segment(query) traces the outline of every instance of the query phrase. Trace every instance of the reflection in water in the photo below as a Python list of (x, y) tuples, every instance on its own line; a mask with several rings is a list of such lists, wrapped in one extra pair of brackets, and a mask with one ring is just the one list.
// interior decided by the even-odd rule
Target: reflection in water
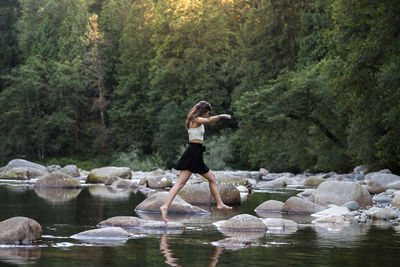
[(318, 226), (313, 227), (313, 230), (318, 234), (317, 243), (322, 247), (328, 247), (333, 246), (337, 247), (350, 248), (361, 242), (366, 235), (367, 235), (369, 230), (371, 226), (369, 225), (364, 225), (352, 224), (345, 227), (339, 228), (332, 226), (331, 228)]
[(0, 247), (0, 261), (13, 264), (27, 264), (31, 262), (31, 260), (35, 260), (41, 258), (42, 254), (42, 249), (40, 248), (34, 248), (4, 247)]
[[(169, 247), (168, 242), (167, 244), (168, 239), (168, 235), (167, 231), (165, 231), (161, 238), (160, 243), (160, 249), (163, 254), (165, 258), (165, 263), (169, 264), (168, 265), (176, 267), (181, 266), (178, 262), (179, 262), (179, 260), (173, 256), (173, 252)], [(214, 253), (210, 258), (210, 260), (208, 264), (209, 267), (215, 267), (218, 262), (218, 259), (222, 251), (221, 247), (217, 246), (216, 245)]]
[(131, 194), (131, 190), (129, 189), (117, 189), (100, 185), (98, 186), (91, 186), (87, 188), (89, 192), (92, 196), (107, 199), (128, 199)]
[(54, 188), (34, 188), (35, 193), (41, 198), (42, 198), (51, 202), (65, 202), (73, 199), (77, 197), (82, 190), (80, 187), (80, 189), (76, 189)]

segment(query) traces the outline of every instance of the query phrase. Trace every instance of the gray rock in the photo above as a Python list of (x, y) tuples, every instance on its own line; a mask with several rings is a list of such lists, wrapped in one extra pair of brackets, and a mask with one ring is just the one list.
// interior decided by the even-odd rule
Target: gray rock
[[(139, 212), (143, 212), (160, 213), (160, 208), (164, 202), (168, 192), (159, 192), (151, 195), (146, 199), (138, 205), (136, 206), (135, 211)], [(170, 213), (194, 214), (210, 214), (208, 211), (192, 205), (188, 203), (178, 196), (176, 196), (171, 205), (168, 211)]]
[(51, 166), (47, 166), (47, 168), (46, 168), (49, 173), (50, 173), (54, 172), (59, 171), (61, 170), (61, 166), (57, 165), (49, 165)]
[(397, 215), (395, 211), (389, 208), (385, 208), (373, 207), (371, 209), (367, 210), (362, 214), (364, 214), (368, 217), (374, 219), (385, 219), (387, 220), (394, 219)]
[(75, 165), (66, 165), (68, 166), (64, 166), (61, 170), (61, 172), (65, 173), (73, 177), (80, 177), (80, 173), (78, 167)]
[(34, 187), (61, 188), (81, 188), (81, 186), (80, 182), (76, 179), (64, 173), (58, 172), (54, 172), (49, 174), (43, 178), (38, 179), (35, 183)]
[(354, 168), (354, 174), (360, 174), (365, 175), (367, 172), (368, 168), (364, 165), (361, 165)]
[(25, 168), (15, 168), (4, 172), (0, 172), (0, 179), (7, 179), (24, 180), (29, 180), (28, 174), (28, 170)]
[(312, 177), (308, 177), (304, 182), (304, 186), (307, 187), (315, 187), (320, 185), (318, 184), (320, 184), (326, 181), (327, 180), (314, 176), (310, 176)]
[(326, 206), (332, 204), (340, 206), (349, 201), (356, 201), (361, 207), (365, 207), (371, 205), (372, 203), (371, 197), (365, 187), (355, 182), (328, 181), (319, 185), (316, 191), (311, 195), (310, 200), (315, 203), (319, 205)]
[(147, 187), (152, 188), (162, 188), (171, 187), (172, 185), (172, 178), (166, 175), (161, 175), (159, 176), (151, 176), (146, 178), (146, 183)]
[(392, 201), (392, 207), (395, 207), (400, 208), (400, 193), (396, 194), (395, 195), (395, 196)]
[(270, 172), (264, 168), (260, 168), (260, 170), (259, 171), (261, 176), (265, 176), (269, 174)]
[(42, 173), (46, 173), (48, 172), (45, 166), (38, 164), (22, 159), (13, 159), (15, 160), (11, 160), (4, 168), (3, 171), (7, 171), (14, 168), (20, 168), (35, 169), (41, 172)]
[(240, 214), (229, 219), (229, 220), (217, 222), (215, 223), (219, 229), (227, 231), (266, 231), (267, 229), (266, 225), (264, 224), (262, 220), (254, 216), (247, 214)]
[(317, 224), (335, 224), (344, 225), (348, 225), (351, 223), (342, 215), (331, 214), (329, 215), (323, 216), (316, 219), (312, 221), (312, 223)]
[(305, 190), (297, 194), (297, 196), (298, 196), (302, 198), (308, 199), (315, 191), (317, 189), (305, 189)]
[(365, 179), (365, 176), (362, 174), (347, 174), (346, 177), (352, 180), (360, 181)]
[(42, 228), (39, 223), (32, 219), (25, 217), (14, 217), (0, 222), (0, 244), (28, 245), (40, 239), (42, 235)]
[[(201, 183), (187, 183), (181, 190), (178, 194), (184, 200), (191, 204), (214, 204), (216, 203), (210, 191), (209, 184), (208, 182), (203, 182)], [(231, 204), (240, 203), (241, 198), (240, 197), (240, 191), (233, 185), (229, 185), (225, 183), (218, 183), (218, 190), (222, 200), (226, 204)]]
[(130, 168), (124, 167), (105, 167), (101, 168), (93, 169), (89, 174), (86, 180), (86, 183), (104, 183), (105, 180), (110, 177), (115, 176), (119, 177), (123, 179), (131, 179), (132, 174)]
[(107, 187), (108, 186), (112, 185), (114, 182), (120, 179), (122, 179), (116, 176), (113, 176), (108, 178), (104, 181), (104, 183)]
[(128, 232), (122, 228), (118, 227), (106, 227), (108, 228), (103, 228), (85, 231), (71, 236), (71, 238), (77, 239), (90, 240), (126, 240), (132, 237), (132, 234)]
[(352, 211), (355, 211), (359, 209), (360, 208), (359, 204), (355, 201), (349, 201), (345, 203), (342, 206), (347, 208)]
[(138, 185), (130, 180), (124, 179), (119, 179), (115, 181), (111, 184), (112, 187), (121, 188), (136, 188)]
[(274, 200), (268, 200), (259, 205), (255, 210), (257, 212), (281, 212), (282, 208), (284, 204), (283, 202)]
[(277, 188), (286, 187), (287, 183), (286, 182), (287, 177), (280, 177), (268, 182), (265, 181), (257, 183), (255, 187), (258, 188), (262, 189), (263, 188)]
[(304, 199), (297, 197), (290, 197), (284, 204), (282, 208), (282, 212), (291, 213), (306, 214), (310, 214), (318, 212), (324, 209), (325, 208), (321, 206)]
[(264, 218), (266, 219), (262, 219), (263, 223), (267, 226), (268, 229), (275, 228), (285, 229), (286, 228), (297, 228), (298, 224), (295, 222), (291, 220), (278, 218)]
[(369, 178), (367, 182), (367, 187), (368, 191), (372, 194), (375, 194), (383, 192), (387, 190), (388, 189), (400, 189), (400, 176), (392, 174), (378, 172), (373, 174), (369, 176)]
[(155, 229), (183, 229), (185, 228), (183, 224), (179, 222), (170, 222), (166, 223), (162, 221), (145, 220), (137, 217), (129, 216), (116, 216), (103, 221), (98, 224), (99, 227), (111, 227), (132, 228)]

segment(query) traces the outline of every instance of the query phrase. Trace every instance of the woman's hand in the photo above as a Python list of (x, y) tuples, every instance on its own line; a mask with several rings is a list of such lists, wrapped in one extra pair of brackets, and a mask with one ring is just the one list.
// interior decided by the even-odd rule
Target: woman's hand
[(219, 115), (221, 118), (230, 119), (231, 119), (231, 115), (227, 114), (221, 114)]

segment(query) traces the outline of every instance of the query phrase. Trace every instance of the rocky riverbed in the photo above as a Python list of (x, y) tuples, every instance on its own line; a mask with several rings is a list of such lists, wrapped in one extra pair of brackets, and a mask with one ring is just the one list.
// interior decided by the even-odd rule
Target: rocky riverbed
[[(229, 205), (238, 205), (253, 193), (282, 188), (296, 189), (299, 193), (283, 202), (271, 199), (259, 205), (255, 210), (257, 216), (246, 214), (238, 214), (226, 220), (215, 222), (214, 227), (233, 238), (216, 243), (232, 245), (257, 244), (251, 236), (258, 237), (266, 232), (275, 230), (293, 232), (303, 226), (292, 220), (276, 218), (276, 214), (290, 214), (311, 215), (313, 219), (311, 225), (340, 231), (351, 225), (364, 224), (373, 224), (380, 221), (385, 221), (398, 227), (400, 212), (400, 176), (393, 174), (388, 169), (366, 174), (364, 167), (358, 166), (353, 173), (339, 174), (334, 172), (313, 174), (308, 172), (300, 174), (284, 173), (271, 173), (264, 169), (257, 171), (214, 171), (217, 178), (220, 194), (224, 202)], [(116, 198), (132, 192), (141, 192), (148, 197), (134, 208), (136, 213), (149, 219), (127, 216), (112, 217), (95, 224), (99, 228), (75, 234), (70, 238), (104, 240), (133, 238), (131, 229), (185, 229), (185, 224), (176, 222), (164, 223), (152, 218), (150, 214), (158, 214), (160, 205), (166, 197), (166, 192), (177, 180), (179, 172), (175, 170), (157, 170), (150, 172), (133, 172), (129, 168), (109, 166), (88, 171), (74, 165), (62, 166), (44, 166), (16, 158), (0, 169), (0, 181), (29, 184), (33, 186), (35, 191), (40, 197), (56, 202), (68, 201), (78, 196), (83, 187), (89, 187), (90, 194)], [(197, 206), (215, 205), (206, 180), (198, 175), (193, 175), (172, 204), (169, 213), (188, 217), (206, 215), (210, 212)], [(25, 217), (12, 217), (0, 222), (0, 244), (28, 244), (40, 240), (42, 228), (37, 222)], [(91, 185), (102, 185), (101, 187)]]

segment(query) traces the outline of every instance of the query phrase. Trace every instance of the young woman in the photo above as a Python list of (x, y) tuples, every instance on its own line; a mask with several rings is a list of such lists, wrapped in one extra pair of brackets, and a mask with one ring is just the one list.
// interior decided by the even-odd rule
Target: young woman
[(188, 130), (189, 138), (189, 145), (183, 154), (181, 158), (175, 167), (175, 169), (180, 170), (178, 180), (170, 190), (163, 204), (160, 208), (162, 219), (166, 222), (168, 222), (167, 216), (168, 210), (174, 198), (186, 183), (190, 177), (192, 173), (198, 173), (208, 180), (211, 193), (216, 201), (217, 205), (217, 209), (231, 209), (233, 208), (224, 204), (219, 194), (216, 178), (212, 171), (203, 163), (203, 153), (206, 147), (202, 146), (204, 133), (205, 132), (204, 125), (205, 124), (211, 123), (223, 118), (230, 120), (231, 116), (227, 114), (223, 114), (210, 117), (210, 112), (212, 109), (211, 105), (205, 101), (200, 101), (188, 113), (185, 125)]

